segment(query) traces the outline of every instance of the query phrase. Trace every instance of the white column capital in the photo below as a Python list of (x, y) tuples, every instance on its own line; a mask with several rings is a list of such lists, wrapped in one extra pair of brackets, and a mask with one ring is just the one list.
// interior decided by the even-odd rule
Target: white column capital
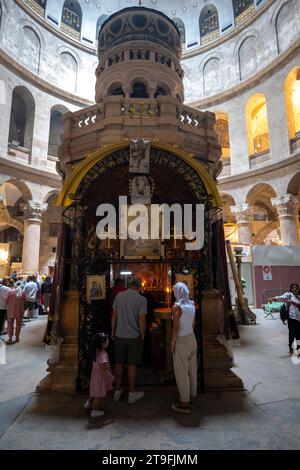
[(291, 194), (286, 194), (281, 196), (274, 198), (271, 199), (272, 205), (277, 211), (279, 217), (284, 216), (294, 216), (297, 209), (298, 209), (299, 203), (299, 197)]
[(253, 207), (251, 206), (247, 203), (242, 203), (244, 204), (234, 205), (236, 206), (231, 206), (231, 211), (234, 216), (235, 216), (237, 224), (238, 223), (249, 223), (251, 222), (251, 218), (253, 214)]
[(41, 222), (42, 217), (43, 213), (47, 210), (48, 204), (46, 203), (38, 202), (40, 201), (29, 200), (23, 207), (24, 214), (24, 218), (29, 221), (37, 221)]

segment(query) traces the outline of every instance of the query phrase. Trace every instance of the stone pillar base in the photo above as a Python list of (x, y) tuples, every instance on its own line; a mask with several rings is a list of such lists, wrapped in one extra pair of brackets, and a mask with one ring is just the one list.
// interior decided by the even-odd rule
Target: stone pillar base
[(60, 321), (61, 335), (64, 340), (60, 347), (60, 359), (58, 363), (49, 366), (49, 374), (36, 386), (36, 391), (40, 393), (49, 393), (53, 392), (60, 393), (76, 393), (76, 381), (78, 370), (78, 340), (77, 336), (78, 332), (79, 304), (79, 294), (75, 291), (67, 291), (64, 295), (61, 318)]
[(243, 382), (231, 369), (233, 366), (233, 361), (224, 345), (219, 342), (217, 338), (222, 332), (225, 316), (223, 303), (217, 290), (210, 290), (203, 293), (202, 305), (203, 319), (203, 329), (204, 369), (204, 384), (206, 390), (244, 390)]

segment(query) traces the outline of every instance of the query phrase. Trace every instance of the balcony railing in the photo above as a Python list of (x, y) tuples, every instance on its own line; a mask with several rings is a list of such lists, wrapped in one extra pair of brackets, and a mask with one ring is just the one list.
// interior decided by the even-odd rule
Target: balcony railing
[(292, 154), (296, 152), (300, 149), (300, 135), (295, 135), (295, 137), (291, 139), (290, 140), (290, 153)]
[(135, 125), (140, 128), (142, 120), (142, 126), (146, 129), (149, 125), (153, 130), (153, 125), (159, 129), (165, 128), (172, 129), (172, 125), (176, 132), (180, 129), (203, 137), (208, 129), (212, 134), (214, 130), (214, 119), (212, 114), (202, 112), (181, 104), (174, 98), (164, 96), (157, 99), (126, 98), (119, 96), (109, 96), (102, 102), (74, 113), (66, 113), (64, 120), (64, 139), (75, 138), (96, 132), (104, 132), (110, 125), (121, 130), (124, 126), (134, 130)]

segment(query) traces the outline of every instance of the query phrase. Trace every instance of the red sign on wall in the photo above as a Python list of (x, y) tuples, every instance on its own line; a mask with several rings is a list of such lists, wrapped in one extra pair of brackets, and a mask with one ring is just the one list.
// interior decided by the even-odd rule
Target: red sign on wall
[(272, 275), (271, 266), (269, 265), (264, 265), (263, 267), (262, 265), (263, 280), (267, 281), (268, 280), (272, 280)]

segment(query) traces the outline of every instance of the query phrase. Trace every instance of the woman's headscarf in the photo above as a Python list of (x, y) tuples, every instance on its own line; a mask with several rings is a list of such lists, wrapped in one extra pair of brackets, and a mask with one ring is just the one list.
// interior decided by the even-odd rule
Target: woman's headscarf
[(178, 282), (173, 286), (173, 290), (176, 300), (176, 304), (181, 305), (194, 305), (193, 300), (192, 302), (189, 298), (189, 290), (184, 282)]
[(14, 286), (15, 288), (17, 298), (18, 297), (22, 296), (23, 290), (23, 283), (21, 281), (17, 281)]

